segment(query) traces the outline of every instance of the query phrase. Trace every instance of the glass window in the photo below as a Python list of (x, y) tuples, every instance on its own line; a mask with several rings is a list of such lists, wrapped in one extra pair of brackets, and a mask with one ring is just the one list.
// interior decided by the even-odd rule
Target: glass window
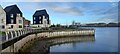
[(11, 21), (12, 25), (14, 21), (12, 18)]
[(5, 20), (1, 19), (1, 23), (4, 23), (4, 21)]
[(48, 21), (44, 20), (44, 24), (47, 24), (47, 22)]
[(22, 28), (22, 25), (19, 25), (19, 28)]
[(41, 19), (41, 16), (38, 18)]
[(20, 15), (21, 14), (17, 13), (17, 17), (20, 17)]
[(35, 21), (35, 16), (34, 19)]
[(11, 14), (11, 18), (13, 18), (13, 14)]
[(33, 22), (36, 23), (36, 21)]
[(42, 17), (45, 18), (45, 16)]
[(13, 28), (13, 25), (11, 25), (11, 28)]
[(22, 20), (19, 20), (20, 25), (22, 22)]

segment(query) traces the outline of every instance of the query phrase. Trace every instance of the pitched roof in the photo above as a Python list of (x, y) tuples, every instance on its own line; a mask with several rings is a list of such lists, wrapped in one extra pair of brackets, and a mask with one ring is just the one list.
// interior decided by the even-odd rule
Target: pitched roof
[(33, 16), (45, 15), (48, 15), (46, 10), (44, 9), (42, 10), (37, 10), (34, 14)]
[(17, 7), (17, 5), (10, 5), (12, 6), (7, 6), (4, 10), (6, 11), (4, 12), (9, 12), (15, 7)]

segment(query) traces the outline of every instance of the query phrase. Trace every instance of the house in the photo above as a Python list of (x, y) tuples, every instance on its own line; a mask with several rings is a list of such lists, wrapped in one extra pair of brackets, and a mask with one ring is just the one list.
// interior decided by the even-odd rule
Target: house
[(0, 4), (0, 31), (5, 31), (6, 27), (6, 14), (4, 10)]
[(23, 19), (23, 24), (24, 28), (29, 28), (31, 23), (31, 21), (24, 18)]
[(6, 24), (7, 28), (7, 29), (14, 30), (19, 30), (23, 28), (23, 20), (22, 13), (18, 7), (16, 6), (18, 5), (10, 5), (12, 6), (8, 6), (4, 9), (6, 13), (6, 22), (7, 26)]
[(49, 16), (46, 10), (44, 9), (42, 10), (38, 10), (34, 13), (33, 18), (33, 26), (40, 27), (40, 28), (45, 27), (50, 27), (50, 23)]

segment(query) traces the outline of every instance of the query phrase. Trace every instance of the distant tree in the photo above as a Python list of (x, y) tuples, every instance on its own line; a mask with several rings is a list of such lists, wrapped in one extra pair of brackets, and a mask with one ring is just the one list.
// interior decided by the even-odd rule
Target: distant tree
[(61, 25), (59, 24), (57, 24), (56, 27), (61, 27)]
[(54, 23), (52, 26), (51, 24), (51, 27), (55, 27)]

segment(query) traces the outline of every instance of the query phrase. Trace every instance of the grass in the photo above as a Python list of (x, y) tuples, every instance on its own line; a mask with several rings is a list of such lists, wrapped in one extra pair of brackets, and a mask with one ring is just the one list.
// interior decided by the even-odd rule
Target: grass
[(5, 32), (0, 31), (0, 35), (5, 35)]

